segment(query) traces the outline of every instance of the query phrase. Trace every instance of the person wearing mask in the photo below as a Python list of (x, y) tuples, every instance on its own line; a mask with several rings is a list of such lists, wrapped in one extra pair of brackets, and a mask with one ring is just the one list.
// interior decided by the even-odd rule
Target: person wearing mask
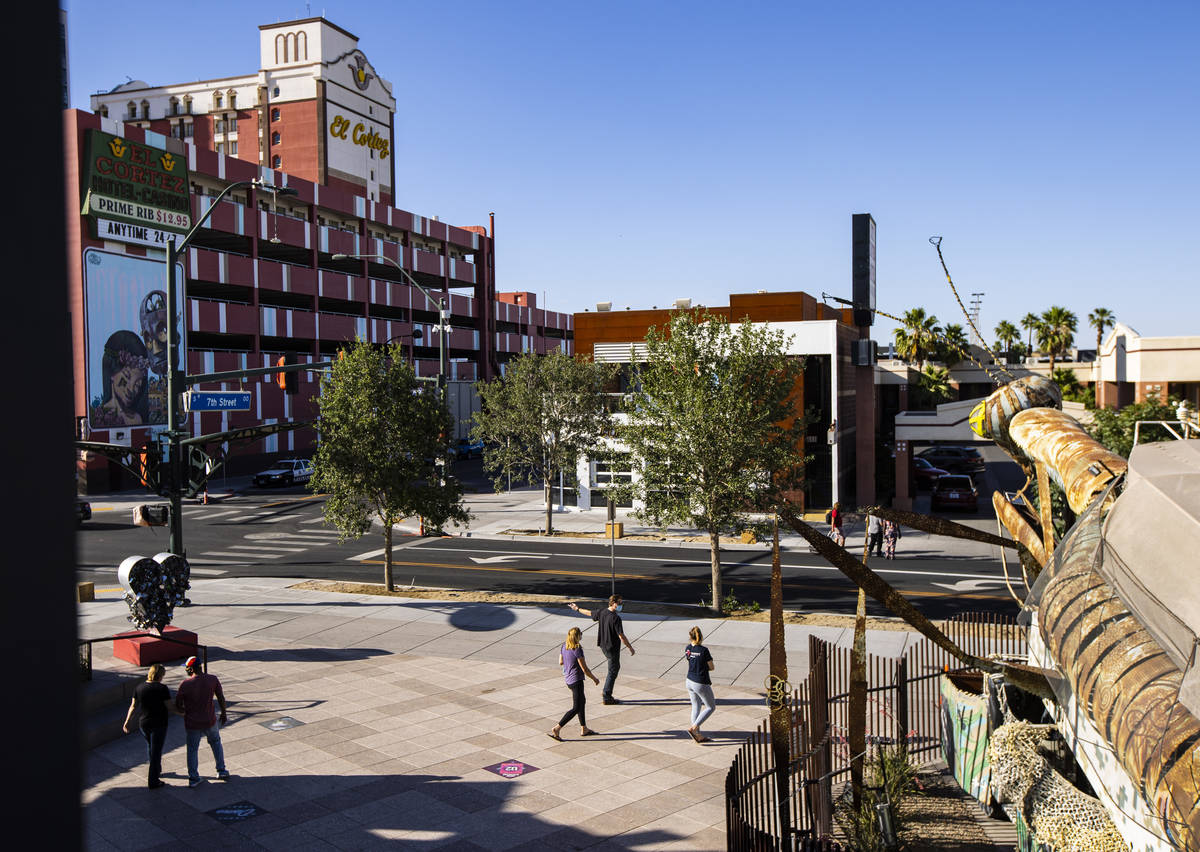
[(714, 663), (711, 653), (702, 643), (703, 639), (702, 633), (698, 625), (689, 630), (690, 644), (684, 648), (684, 656), (688, 663), (688, 669), (685, 685), (692, 707), (691, 724), (687, 729), (688, 734), (698, 743), (710, 742), (710, 738), (703, 736), (700, 731), (700, 727), (711, 715), (715, 708), (715, 701), (712, 689), (710, 673), (714, 668)]
[(598, 623), (597, 643), (608, 662), (608, 669), (602, 693), (602, 700), (605, 705), (621, 704), (621, 701), (613, 696), (613, 688), (620, 669), (620, 655), (621, 643), (627, 648), (631, 656), (636, 653), (623, 632), (623, 624), (620, 615), (623, 598), (619, 595), (615, 594), (610, 597), (607, 608), (593, 611), (580, 607), (574, 602), (567, 604), (571, 609), (590, 617)]
[(591, 672), (586, 663), (581, 643), (582, 633), (578, 627), (573, 627), (568, 630), (565, 642), (560, 646), (559, 664), (562, 668), (565, 682), (572, 694), (573, 705), (548, 734), (551, 738), (561, 742), (560, 730), (573, 718), (578, 717), (582, 736), (593, 736), (597, 733), (586, 726), (585, 711), (584, 675), (599, 685), (599, 679)]

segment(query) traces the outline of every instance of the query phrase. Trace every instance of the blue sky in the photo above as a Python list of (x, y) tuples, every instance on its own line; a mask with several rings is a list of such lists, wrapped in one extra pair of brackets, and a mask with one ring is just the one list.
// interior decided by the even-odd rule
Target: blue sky
[[(258, 24), (321, 15), (351, 33), (397, 97), (397, 207), (462, 225), (483, 224), (496, 211), (498, 288), (534, 291), (541, 305), (573, 313), (612, 300), (615, 309), (663, 306), (683, 296), (698, 304), (727, 304), (728, 293), (769, 289), (850, 296), (851, 213), (871, 212), (878, 224), (878, 307), (896, 315), (913, 306), (965, 325), (928, 238), (937, 234), (963, 300), (983, 291), (980, 325), (990, 342), (995, 324), (1061, 304), (1079, 316), (1078, 345), (1094, 346), (1087, 312), (1103, 306), (1145, 335), (1200, 334), (1200, 171), (1200, 2), (754, 2), (440, 2), (208, 2), (188, 17), (144, 16), (145, 5), (115, 0), (68, 4), (72, 105), (87, 109), (89, 94), (134, 78), (162, 85), (258, 70)], [(874, 337), (889, 341), (894, 323), (880, 316)]]

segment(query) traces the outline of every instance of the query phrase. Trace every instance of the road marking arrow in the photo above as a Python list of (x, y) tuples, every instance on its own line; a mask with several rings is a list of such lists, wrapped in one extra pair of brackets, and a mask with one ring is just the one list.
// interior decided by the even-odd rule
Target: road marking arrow
[(520, 559), (545, 559), (550, 558), (546, 555), (523, 555), (508, 555), (483, 558), (471, 556), (470, 559), (477, 564), (490, 564), (510, 562)]
[(948, 583), (932, 583), (932, 585), (944, 588), (956, 592), (968, 592), (979, 591), (985, 586), (993, 583), (1004, 584), (1004, 579), (975, 579), (971, 580), (963, 580), (952, 584)]

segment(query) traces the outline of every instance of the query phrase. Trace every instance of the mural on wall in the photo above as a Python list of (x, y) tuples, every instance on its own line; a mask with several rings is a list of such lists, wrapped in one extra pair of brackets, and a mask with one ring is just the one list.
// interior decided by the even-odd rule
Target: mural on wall
[[(88, 413), (91, 430), (128, 426), (159, 426), (167, 423), (167, 334), (168, 316), (164, 264), (162, 260), (90, 249), (84, 251)], [(177, 266), (178, 291), (177, 316), (183, 317), (183, 264)], [(180, 331), (180, 351), (186, 352), (186, 344)]]

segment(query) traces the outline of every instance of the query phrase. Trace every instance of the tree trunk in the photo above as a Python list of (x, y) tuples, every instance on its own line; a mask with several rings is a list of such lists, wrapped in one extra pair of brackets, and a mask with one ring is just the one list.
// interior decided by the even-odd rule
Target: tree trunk
[(719, 537), (719, 532), (710, 531), (710, 549), (711, 559), (712, 593), (713, 598), (711, 603), (712, 609), (716, 612), (721, 612), (723, 598), (721, 582), (720, 546)]
[(543, 478), (544, 486), (545, 516), (545, 534), (549, 537), (552, 533), (552, 516), (553, 512), (552, 495), (552, 487), (550, 474), (545, 474)]
[(390, 592), (394, 591), (393, 574), (392, 547), (392, 539), (393, 527), (391, 518), (387, 516), (384, 520), (385, 559), (384, 566), (384, 579), (386, 590)]

